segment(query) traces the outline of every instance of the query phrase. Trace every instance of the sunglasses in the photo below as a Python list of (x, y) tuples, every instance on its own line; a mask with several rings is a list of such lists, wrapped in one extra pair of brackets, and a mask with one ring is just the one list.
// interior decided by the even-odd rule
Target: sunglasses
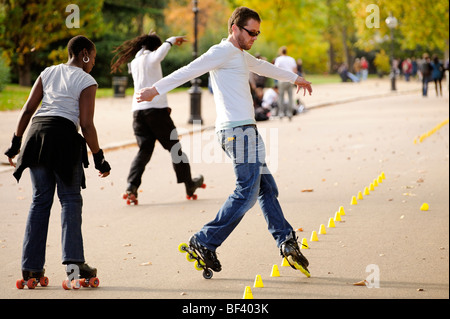
[(245, 30), (250, 36), (255, 37), (259, 36), (262, 33), (259, 31), (255, 31), (257, 32), (247, 30), (245, 27), (241, 27), (240, 25), (240, 28)]

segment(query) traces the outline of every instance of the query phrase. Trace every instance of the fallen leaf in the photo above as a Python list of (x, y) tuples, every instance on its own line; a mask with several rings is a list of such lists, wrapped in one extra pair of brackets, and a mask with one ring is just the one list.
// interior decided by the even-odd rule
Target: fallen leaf
[(369, 283), (365, 280), (361, 281), (358, 282), (352, 284), (355, 286), (366, 286), (367, 283)]
[(302, 190), (300, 191), (302, 192), (313, 192), (313, 189), (304, 189)]
[(144, 262), (146, 263), (141, 263), (140, 266), (145, 266), (152, 265), (152, 263), (150, 262)]

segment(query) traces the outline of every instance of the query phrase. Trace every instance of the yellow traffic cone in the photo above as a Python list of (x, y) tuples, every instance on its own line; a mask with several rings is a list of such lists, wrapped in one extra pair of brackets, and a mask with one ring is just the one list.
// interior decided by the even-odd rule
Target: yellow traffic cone
[(378, 179), (374, 179), (373, 181), (373, 185), (376, 187), (378, 187), (379, 186), (377, 180)]
[(384, 180), (385, 178), (385, 174), (383, 171), (381, 174), (382, 179)]
[(365, 187), (364, 190), (363, 194), (365, 195), (369, 195), (370, 193), (368, 187)]
[(335, 224), (333, 218), (330, 217), (329, 220), (328, 224), (328, 228), (334, 228), (335, 226)]
[(303, 238), (302, 240), (300, 249), (309, 249), (309, 248), (306, 238)]
[(284, 267), (290, 266), (286, 258), (284, 257), (282, 261), (282, 262), (281, 266)]
[(377, 178), (378, 184), (381, 184), (383, 179), (382, 179), (381, 175)]
[(317, 234), (317, 233), (316, 231), (312, 231), (312, 233), (310, 241), (319, 241)]
[(427, 203), (423, 203), (420, 208), (421, 211), (428, 211), (429, 208), (429, 204)]
[(280, 273), (279, 272), (278, 267), (277, 265), (273, 265), (271, 273), (271, 275), (269, 276), (274, 277), (280, 277)]
[(342, 216), (346, 215), (345, 214), (344, 208), (345, 207), (341, 206), (339, 208), (339, 214)]
[(341, 221), (342, 220), (340, 216), (339, 212), (336, 212), (335, 214), (334, 221)]
[(262, 279), (260, 275), (256, 275), (255, 281), (254, 283), (254, 287), (257, 288), (263, 288), (264, 286)]
[(322, 235), (326, 234), (326, 229), (324, 224), (322, 224), (320, 225), (319, 234), (323, 234)]
[(373, 183), (371, 183), (369, 187), (370, 192), (371, 191), (374, 191), (375, 189)]
[(250, 286), (246, 286), (245, 289), (243, 297), (243, 299), (253, 299), (253, 295), (251, 289), (251, 287)]
[(357, 201), (355, 196), (353, 196), (351, 200), (350, 206), (351, 205), (357, 205)]
[(363, 198), (362, 192), (360, 190), (357, 195), (357, 199), (360, 200), (364, 199)]

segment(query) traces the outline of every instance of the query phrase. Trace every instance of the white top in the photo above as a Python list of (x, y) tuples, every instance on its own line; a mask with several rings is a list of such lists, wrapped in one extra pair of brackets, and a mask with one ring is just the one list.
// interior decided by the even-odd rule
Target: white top
[(43, 70), (40, 75), (43, 87), (43, 96), (41, 108), (36, 112), (35, 116), (59, 116), (71, 120), (75, 125), (78, 131), (79, 127), (79, 98), (82, 91), (88, 87), (94, 85), (98, 85), (94, 78), (89, 74), (85, 72), (82, 68), (65, 64), (54, 65)]
[(273, 103), (278, 101), (278, 94), (274, 89), (270, 88), (264, 92), (264, 93), (262, 101), (262, 107), (267, 108), (271, 108), (271, 107)]
[(254, 117), (254, 108), (252, 98), (250, 91), (249, 76), (250, 71), (267, 77), (271, 77), (279, 80), (294, 83), (297, 78), (295, 73), (283, 70), (266, 61), (256, 58), (247, 52), (239, 49), (232, 44), (228, 39), (224, 39), (221, 43), (213, 46), (205, 53), (189, 64), (183, 67), (164, 78), (154, 84), (154, 86), (160, 94), (165, 94), (180, 85), (200, 76), (209, 70), (216, 108), (216, 130), (220, 130), (248, 124), (256, 124)]
[[(161, 63), (168, 53), (171, 47), (170, 43), (164, 42), (159, 48), (153, 51), (141, 49), (136, 55), (130, 64), (130, 67), (134, 83), (134, 93), (132, 105), (132, 111), (142, 110), (152, 108), (163, 108), (168, 107), (167, 95), (161, 94), (157, 96), (150, 102), (147, 101), (138, 103), (136, 99), (136, 92), (143, 88), (153, 86), (155, 82), (156, 82), (162, 78), (162, 72)], [(175, 37), (171, 37), (166, 41), (174, 42)]]
[(282, 55), (278, 57), (277, 57), (274, 62), (274, 65), (283, 69), (286, 70), (293, 72), (297, 68), (297, 64), (294, 58), (291, 57), (286, 55)]

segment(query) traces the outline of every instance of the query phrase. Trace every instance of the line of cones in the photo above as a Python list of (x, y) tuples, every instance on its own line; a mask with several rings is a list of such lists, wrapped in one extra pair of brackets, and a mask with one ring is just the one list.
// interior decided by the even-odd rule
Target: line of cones
[[(320, 225), (318, 232), (314, 230), (311, 234), (310, 241), (315, 242), (319, 241), (318, 235), (324, 235), (327, 233), (326, 228), (332, 228), (336, 227), (336, 222), (342, 221), (342, 216), (346, 215), (344, 207), (340, 205), (339, 209), (335, 213), (334, 217), (329, 218), (327, 227), (323, 224)], [(353, 196), (350, 205), (356, 205), (359, 198), (359, 200), (363, 199), (363, 196), (369, 195), (371, 190), (372, 192), (385, 178), (385, 174), (383, 171), (369, 186), (365, 188), (363, 192), (359, 191), (357, 196)], [(261, 275), (256, 275), (255, 281), (253, 287), (256, 288), (263, 288), (264, 286)], [(244, 292), (243, 299), (253, 299), (253, 294), (250, 286), (246, 286)], [(280, 277), (280, 273), (277, 265), (276, 264), (272, 266), (270, 277)], [(309, 245), (306, 238), (302, 238), (300, 249), (310, 249)], [(284, 257), (280, 266), (285, 267), (290, 266), (288, 261)]]

